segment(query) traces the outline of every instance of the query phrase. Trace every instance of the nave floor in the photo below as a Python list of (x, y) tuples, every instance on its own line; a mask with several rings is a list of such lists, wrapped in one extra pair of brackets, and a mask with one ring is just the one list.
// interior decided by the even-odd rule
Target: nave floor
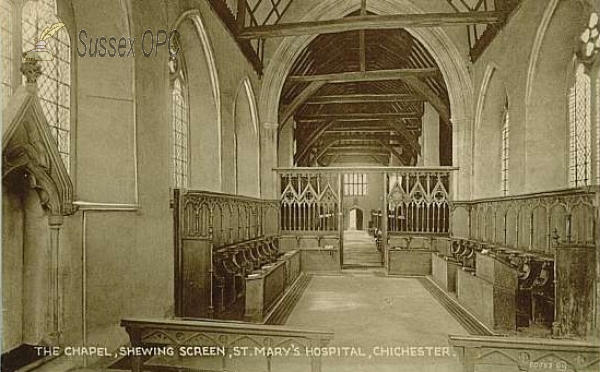
[[(363, 355), (341, 357), (335, 356), (322, 357), (322, 372), (387, 372), (461, 372), (461, 365), (448, 346), (448, 334), (467, 335), (468, 333), (425, 288), (418, 278), (385, 277), (385, 268), (351, 268), (343, 271), (341, 276), (312, 275), (307, 287), (285, 323), (289, 327), (332, 331), (335, 335), (327, 347), (351, 348)], [(305, 359), (293, 360), (273, 357), (272, 370), (290, 372), (311, 370)], [(257, 358), (233, 360), (228, 369), (248, 372), (265, 371), (264, 360)], [(185, 366), (187, 371), (212, 371), (218, 361), (212, 361), (209, 368), (205, 360), (193, 358), (185, 361), (184, 365), (177, 363), (179, 367)], [(155, 362), (144, 371), (182, 371), (169, 361)], [(448, 352), (450, 356), (408, 356), (401, 353), (411, 353), (410, 347), (422, 347), (421, 351), (435, 353), (436, 348), (441, 353)], [(77, 371), (95, 371), (118, 372), (122, 370), (93, 367)], [(41, 367), (40, 371), (49, 372), (54, 370)], [(389, 356), (384, 355), (384, 350), (390, 350)]]
[(375, 238), (363, 230), (346, 230), (344, 233), (343, 252), (345, 265), (360, 266), (381, 266), (380, 256), (376, 246)]
[(456, 357), (450, 356), (434, 357), (386, 356), (375, 356), (376, 347), (448, 347), (448, 334), (468, 335), (467, 331), (438, 303), (416, 278), (381, 277), (374, 269), (370, 275), (369, 271), (351, 270), (340, 276), (314, 276), (305, 292), (285, 324), (292, 327), (304, 327), (316, 329), (328, 329), (334, 332), (334, 338), (328, 346), (361, 348), (366, 357), (324, 357), (322, 361), (324, 372), (367, 371), (448, 372), (461, 371), (461, 365)]

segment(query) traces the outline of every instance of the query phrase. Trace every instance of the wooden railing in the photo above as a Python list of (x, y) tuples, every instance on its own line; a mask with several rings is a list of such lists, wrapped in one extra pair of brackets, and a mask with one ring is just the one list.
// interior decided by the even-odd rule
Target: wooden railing
[(596, 189), (570, 189), (559, 191), (517, 196), (494, 198), (465, 202), (453, 202), (453, 215), (457, 216), (460, 208), (468, 214), (467, 220), (453, 218), (453, 224), (457, 223), (468, 224), (468, 238), (494, 245), (520, 250), (534, 251), (551, 255), (553, 238), (569, 243), (594, 243), (596, 238), (597, 218), (595, 214), (596, 203)]
[[(280, 371), (299, 370), (309, 370), (313, 372), (319, 372), (321, 368), (320, 354), (312, 351), (326, 346), (334, 335), (330, 332), (299, 329), (276, 326), (254, 325), (239, 323), (222, 323), (210, 321), (190, 320), (167, 320), (123, 319), (120, 324), (128, 332), (132, 348), (143, 348), (158, 355), (146, 362), (147, 357), (142, 357), (142, 352), (138, 350), (132, 359), (131, 371), (136, 372), (143, 372), (145, 363), (154, 370), (174, 370), (179, 366), (183, 370), (200, 370), (221, 371), (244, 370)], [(289, 358), (277, 357), (285, 350), (289, 353)], [(197, 358), (189, 358), (190, 352), (195, 354)]]
[(216, 252), (222, 247), (255, 249), (248, 255), (262, 263), (264, 257), (270, 258), (264, 262), (274, 260), (273, 247), (263, 247), (272, 243), (264, 238), (275, 237), (279, 233), (278, 202), (247, 197), (192, 190), (184, 191), (174, 190), (175, 272), (176, 316), (212, 317), (215, 309), (213, 302)]
[(340, 227), (339, 219), (341, 204), (340, 195), (341, 173), (290, 169), (280, 172), (281, 188), (280, 210), (281, 232), (324, 231), (338, 231)]
[[(456, 168), (446, 167), (427, 168), (411, 167), (364, 167), (342, 168), (332, 167), (328, 168), (290, 168), (278, 169), (280, 182), (281, 232), (324, 231), (340, 231), (340, 207), (343, 201), (343, 175), (351, 173), (379, 173), (386, 184), (379, 189), (369, 186), (367, 192), (382, 195), (382, 208), (388, 209), (387, 230), (391, 233), (416, 233), (447, 234), (450, 220), (450, 203), (451, 199), (450, 188), (452, 171)], [(373, 228), (382, 230), (382, 218), (373, 219)], [(380, 210), (372, 215), (381, 215)], [(384, 206), (383, 200), (387, 200)]]
[(388, 232), (393, 233), (448, 233), (450, 215), (449, 211), (450, 195), (450, 170), (434, 170), (414, 168), (400, 171), (387, 172), (388, 186)]

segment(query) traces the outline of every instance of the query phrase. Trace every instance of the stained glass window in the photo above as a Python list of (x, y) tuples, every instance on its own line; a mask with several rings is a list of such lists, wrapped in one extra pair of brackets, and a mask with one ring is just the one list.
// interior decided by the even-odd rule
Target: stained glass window
[(578, 64), (575, 76), (575, 81), (569, 92), (569, 115), (570, 137), (570, 170), (569, 177), (571, 187), (577, 187), (587, 185), (591, 182), (591, 89), (590, 77), (586, 73), (583, 64)]
[(353, 174), (344, 174), (344, 195), (349, 196), (363, 196), (367, 195), (368, 191), (368, 187), (367, 174), (351, 173)]
[(12, 25), (13, 19), (12, 20), (13, 15), (12, 6), (10, 2), (6, 0), (0, 0), (0, 12), (2, 16), (0, 27), (0, 33), (2, 41), (2, 48), (1, 52), (3, 73), (2, 78), (2, 90), (3, 106), (7, 103), (9, 98), (12, 94), (12, 41), (13, 29)]
[(503, 195), (508, 195), (508, 188), (509, 166), (509, 127), (510, 119), (508, 101), (508, 97), (506, 97), (505, 102), (503, 114), (502, 133), (502, 151), (501, 178)]
[[(188, 136), (189, 126), (189, 115), (188, 92), (185, 70), (180, 51), (175, 58), (171, 58), (170, 63), (171, 78), (173, 86), (172, 93), (172, 120), (173, 142), (174, 188), (187, 188), (189, 176), (188, 166), (189, 154)], [(175, 50), (180, 50), (178, 41), (175, 39), (171, 47)]]
[[(53, 135), (57, 141), (59, 153), (68, 171), (70, 167), (71, 141), (70, 111), (71, 75), (71, 56), (69, 34), (64, 26), (54, 36), (47, 40), (46, 48), (54, 55), (53, 60), (39, 63), (42, 69), (42, 74), (38, 79), (38, 95), (45, 115)], [(23, 51), (34, 50), (37, 39), (45, 28), (60, 21), (57, 15), (56, 3), (54, 0), (30, 0), (23, 5), (22, 21)]]

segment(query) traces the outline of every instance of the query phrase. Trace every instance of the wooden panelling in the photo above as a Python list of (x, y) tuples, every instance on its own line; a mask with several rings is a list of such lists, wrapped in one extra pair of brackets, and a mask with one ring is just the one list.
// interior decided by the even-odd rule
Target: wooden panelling
[(429, 250), (417, 250), (395, 249), (390, 249), (387, 256), (388, 258), (387, 266), (389, 275), (395, 275), (420, 276), (431, 275), (431, 270), (432, 270), (431, 256), (432, 252)]
[(596, 259), (596, 254), (594, 246), (576, 245), (559, 245), (556, 249), (555, 258), (556, 274), (556, 317), (553, 326), (553, 333), (560, 336), (586, 338), (594, 335), (594, 315), (595, 309), (594, 298)]

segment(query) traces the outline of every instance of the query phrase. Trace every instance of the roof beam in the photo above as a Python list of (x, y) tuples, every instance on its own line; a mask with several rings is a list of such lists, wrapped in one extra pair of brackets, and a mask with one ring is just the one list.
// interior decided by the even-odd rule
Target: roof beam
[(358, 155), (374, 155), (372, 154), (381, 155), (389, 155), (389, 151), (378, 148), (370, 148), (366, 147), (362, 148), (354, 146), (355, 147), (340, 147), (342, 148), (333, 147), (328, 149), (327, 152), (329, 155), (338, 154), (343, 156)]
[(321, 136), (324, 137), (330, 138), (332, 137), (341, 141), (351, 141), (360, 140), (364, 141), (369, 140), (398, 140), (405, 139), (401, 136), (396, 134), (390, 134), (389, 129), (387, 133), (359, 133), (347, 132), (341, 136), (341, 132), (336, 132), (328, 131)]
[(298, 94), (290, 104), (286, 106), (281, 115), (280, 122), (282, 124), (278, 128), (282, 128), (284, 123), (285, 123), (292, 117), (294, 113), (306, 100), (320, 89), (320, 88), (327, 83), (320, 81), (315, 81), (309, 85), (299, 94)]
[(383, 70), (361, 71), (314, 75), (294, 75), (288, 76), (287, 81), (290, 82), (306, 82), (323, 81), (329, 83), (365, 82), (373, 81), (396, 80), (408, 77), (434, 77), (440, 75), (440, 71), (436, 68), (414, 68), (410, 69), (395, 69)]
[(306, 101), (305, 104), (313, 105), (318, 104), (322, 105), (331, 104), (379, 103), (385, 103), (420, 102), (425, 101), (423, 97), (412, 95), (414, 94), (355, 94), (353, 95), (341, 95), (319, 96), (314, 96)]
[(450, 123), (450, 112), (448, 107), (436, 93), (426, 84), (418, 78), (414, 76), (406, 76), (401, 79), (418, 93), (424, 97), (436, 110), (440, 116), (441, 119), (446, 123)]
[[(392, 120), (395, 118), (385, 117), (386, 116), (382, 117), (369, 118), (363, 117), (356, 117), (338, 118), (335, 120), (339, 123), (343, 123), (376, 122)], [(296, 120), (297, 123), (303, 123), (301, 124), (307, 123), (322, 122), (326, 119), (322, 118), (310, 117), (297, 117)], [(421, 119), (421, 117), (410, 117), (404, 119)], [(349, 123), (345, 125), (350, 125)]]
[(421, 148), (417, 140), (409, 130), (405, 127), (403, 123), (397, 122), (393, 122), (389, 121), (388, 124), (392, 130), (393, 130), (398, 134), (403, 137), (407, 143), (410, 147), (415, 157), (421, 153)]
[(384, 140), (379, 140), (378, 142), (385, 148), (395, 157), (396, 157), (399, 162), (403, 164), (404, 162), (404, 158), (403, 160), (401, 152), (398, 152), (394, 147)]
[(352, 16), (339, 19), (290, 23), (283, 23), (245, 28), (238, 34), (238, 38), (247, 39), (294, 36), (336, 33), (360, 30), (372, 30), (444, 26), (501, 23), (505, 21), (506, 13), (490, 11), (478, 11), (474, 12), (450, 13), (397, 14), (393, 15), (368, 15)]
[(398, 119), (420, 119), (422, 115), (415, 112), (403, 112), (401, 113), (389, 112), (383, 113), (325, 113), (312, 115), (300, 116), (296, 118), (296, 122), (303, 121), (301, 122), (320, 120), (359, 120), (368, 121), (378, 119), (378, 120), (383, 119), (391, 120)]
[(321, 135), (336, 122), (332, 120), (323, 125), (317, 129), (305, 143), (303, 147), (294, 155), (294, 163), (297, 164), (308, 154), (310, 149), (314, 146)]
[(324, 145), (323, 147), (319, 149), (315, 157), (315, 162), (318, 162), (323, 155), (335, 144), (338, 142), (338, 139), (333, 139)]

